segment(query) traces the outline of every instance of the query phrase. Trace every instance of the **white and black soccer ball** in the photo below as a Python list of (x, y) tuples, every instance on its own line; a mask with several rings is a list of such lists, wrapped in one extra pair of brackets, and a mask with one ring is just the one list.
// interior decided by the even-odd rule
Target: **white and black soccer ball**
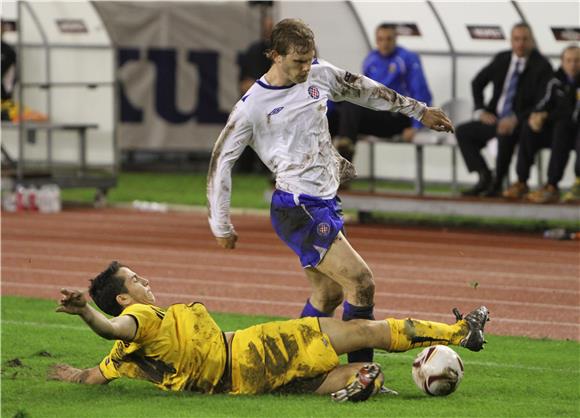
[(423, 391), (427, 394), (433, 396), (445, 396), (450, 394), (456, 390), (462, 380), (464, 373), (464, 368), (462, 360), (456, 352), (447, 346), (440, 345), (437, 345), (426, 348), (417, 355), (412, 367), (412, 374), (415, 384)]

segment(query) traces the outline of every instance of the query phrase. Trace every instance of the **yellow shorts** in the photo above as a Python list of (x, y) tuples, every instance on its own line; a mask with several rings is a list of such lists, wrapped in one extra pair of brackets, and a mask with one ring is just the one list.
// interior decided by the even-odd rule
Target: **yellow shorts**
[(320, 385), (328, 372), (338, 366), (339, 360), (328, 336), (320, 331), (318, 318), (303, 318), (295, 320), (275, 322), (258, 325), (236, 332), (231, 343), (231, 371), (232, 381), (231, 394), (256, 394), (283, 391), (293, 392), (302, 391), (312, 392)]

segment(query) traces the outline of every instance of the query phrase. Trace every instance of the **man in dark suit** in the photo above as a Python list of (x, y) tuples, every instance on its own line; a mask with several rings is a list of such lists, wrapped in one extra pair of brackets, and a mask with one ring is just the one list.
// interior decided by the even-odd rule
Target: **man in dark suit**
[[(535, 104), (539, 101), (539, 97), (544, 91), (544, 87), (552, 75), (552, 68), (548, 60), (539, 53), (535, 47), (531, 29), (526, 23), (519, 23), (513, 26), (511, 33), (511, 50), (498, 53), (488, 65), (479, 72), (472, 82), (472, 91), (477, 118), (478, 119), (459, 126), (456, 131), (457, 141), (468, 170), (479, 174), (479, 180), (475, 186), (462, 193), (467, 196), (500, 196), (502, 189), (502, 183), (509, 169), (514, 149), (520, 135), (521, 127), (527, 120)], [(494, 137), (498, 137), (498, 149), (494, 178), (480, 150)], [(491, 100), (485, 105), (483, 91), (490, 81), (493, 85), (493, 94)]]

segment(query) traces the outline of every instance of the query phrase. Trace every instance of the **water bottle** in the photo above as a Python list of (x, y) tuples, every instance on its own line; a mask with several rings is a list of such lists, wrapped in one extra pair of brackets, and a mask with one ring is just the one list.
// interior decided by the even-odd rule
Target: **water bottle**
[(138, 211), (149, 212), (161, 212), (163, 213), (168, 211), (168, 205), (164, 203), (144, 201), (136, 200), (132, 202), (132, 207)]
[(51, 184), (50, 187), (50, 195), (51, 211), (52, 213), (56, 213), (61, 212), (62, 208), (61, 191), (60, 187), (56, 184)]
[(545, 230), (543, 235), (545, 239), (562, 240), (566, 240), (575, 239), (578, 234), (574, 233), (570, 233), (565, 230), (567, 229), (561, 228), (557, 228), (553, 229)]
[(40, 189), (37, 196), (37, 201), (38, 209), (40, 213), (52, 213), (51, 192), (50, 185), (43, 185)]
[(2, 207), (4, 211), (9, 212), (16, 212), (17, 208), (16, 199), (16, 193), (12, 192), (7, 192), (3, 194), (2, 199)]

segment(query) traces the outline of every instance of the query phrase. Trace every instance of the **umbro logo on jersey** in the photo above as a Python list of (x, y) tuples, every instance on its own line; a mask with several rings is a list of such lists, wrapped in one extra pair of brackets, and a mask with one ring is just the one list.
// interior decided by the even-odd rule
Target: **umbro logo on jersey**
[(271, 116), (279, 113), (283, 110), (284, 106), (280, 107), (278, 107), (274, 109), (269, 113), (268, 114), (267, 116), (269, 117)]
[(314, 99), (318, 99), (320, 96), (320, 94), (318, 88), (314, 86), (310, 86), (308, 89), (308, 92), (310, 96)]

